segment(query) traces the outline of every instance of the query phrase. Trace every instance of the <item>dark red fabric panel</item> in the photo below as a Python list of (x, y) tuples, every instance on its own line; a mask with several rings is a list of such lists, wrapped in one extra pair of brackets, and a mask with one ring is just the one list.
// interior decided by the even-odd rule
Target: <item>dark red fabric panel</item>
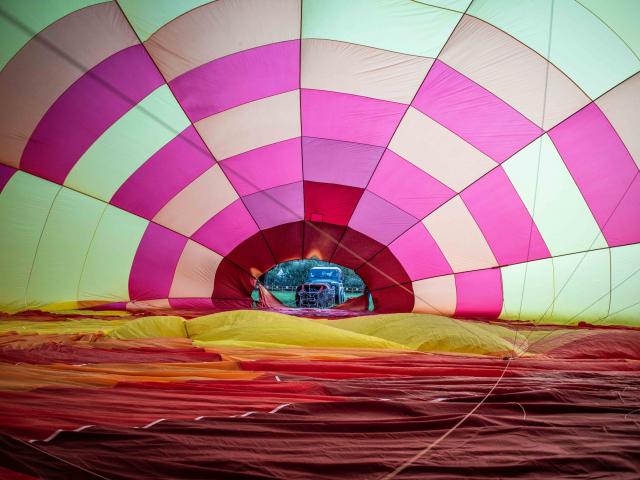
[[(255, 392), (266, 400), (249, 399), (246, 382), (193, 382), (178, 388), (148, 383), (117, 387), (111, 391), (123, 390), (115, 404), (112, 392), (101, 389), (88, 392), (76, 401), (73, 389), (52, 389), (44, 393), (59, 400), (54, 405), (71, 413), (73, 405), (97, 403), (101, 408), (111, 407), (115, 416), (123, 420), (132, 413), (125, 394), (144, 387), (156, 413), (166, 413), (168, 404), (174, 414), (186, 413), (185, 405), (216, 412), (199, 420), (170, 418), (143, 430), (111, 424), (93, 427), (78, 432), (64, 431), (49, 442), (36, 442), (36, 447), (69, 463), (64, 463), (6, 435), (0, 436), (0, 463), (14, 471), (46, 479), (93, 478), (86, 470), (110, 479), (158, 478), (163, 479), (376, 479), (384, 476), (442, 437), (484, 398), (505, 368), (506, 362), (499, 359), (413, 355), (374, 358), (346, 363), (377, 368), (394, 366), (417, 374), (310, 382), (302, 373), (280, 375), (280, 383), (273, 379), (254, 382)], [(513, 361), (503, 380), (477, 411), (429, 452), (398, 475), (397, 479), (485, 479), (610, 478), (636, 480), (639, 475), (637, 408), (640, 385), (637, 367), (621, 360), (583, 363), (520, 359)], [(234, 398), (247, 410), (231, 419), (227, 407), (216, 410), (220, 398)], [(38, 398), (12, 393), (11, 403), (25, 402), (25, 412), (35, 408), (34, 422), (39, 420)], [(279, 371), (292, 362), (272, 362), (264, 368)], [(335, 362), (318, 362), (317, 370), (332, 369)], [(593, 370), (599, 362), (607, 365), (603, 371)], [(288, 395), (298, 396), (301, 401), (285, 401)], [(274, 413), (269, 401), (282, 407)], [(626, 373), (618, 368), (633, 369)]]
[(375, 309), (377, 313), (411, 312), (414, 306), (414, 295), (412, 285), (410, 283), (399, 286), (397, 286), (371, 291)]
[(192, 362), (217, 361), (221, 359), (219, 354), (206, 351), (195, 347), (183, 349), (139, 348), (115, 349), (106, 349), (95, 347), (74, 347), (69, 345), (50, 343), (45, 343), (29, 349), (0, 349), (0, 362), (36, 364), (50, 364), (54, 363), (75, 364), (130, 363), (177, 362)]
[(363, 279), (367, 278), (367, 286), (372, 290), (382, 288), (399, 284), (410, 283), (411, 279), (401, 264), (394, 255), (387, 247), (358, 269), (356, 271)]
[[(280, 263), (295, 259), (299, 259), (302, 251), (303, 222), (294, 222), (263, 230), (263, 233), (272, 253), (276, 263)], [(269, 268), (274, 265), (270, 265)]]
[(214, 304), (224, 309), (219, 302), (223, 302), (227, 300), (233, 301), (230, 308), (241, 308), (248, 305), (250, 308), (252, 304), (251, 295), (255, 282), (255, 278), (250, 275), (232, 262), (225, 258), (220, 264), (216, 272), (212, 297)]
[(304, 229), (304, 243), (303, 258), (315, 258), (326, 261), (330, 260), (345, 229), (343, 226), (324, 223), (320, 223), (312, 222), (305, 222)]
[(340, 244), (336, 249), (331, 261), (349, 268), (355, 269), (360, 266), (368, 259), (384, 248), (384, 245), (359, 232), (347, 227)]

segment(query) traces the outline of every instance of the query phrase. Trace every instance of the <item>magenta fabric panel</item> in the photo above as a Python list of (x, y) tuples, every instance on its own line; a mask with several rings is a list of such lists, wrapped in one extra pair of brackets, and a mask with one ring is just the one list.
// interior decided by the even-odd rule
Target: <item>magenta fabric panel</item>
[(190, 119), (194, 122), (220, 112), (248, 102), (293, 90), (299, 88), (300, 76), (300, 51), (299, 40), (292, 40), (249, 49), (211, 61), (192, 70), (171, 81), (170, 86)]
[(211, 298), (169, 298), (168, 300), (169, 304), (172, 309), (181, 310), (204, 310), (206, 311), (215, 309), (214, 304)]
[(326, 183), (331, 183), (363, 188), (368, 182), (385, 149), (384, 147), (342, 141), (308, 137), (303, 137), (302, 142), (305, 180)]
[(640, 196), (637, 185), (630, 188), (631, 184), (638, 172), (638, 168), (627, 149), (606, 117), (596, 104), (592, 103), (551, 130), (549, 135), (580, 190), (610, 246), (621, 245), (640, 241)]
[(306, 136), (348, 141), (386, 147), (408, 106), (403, 104), (347, 94), (317, 90), (303, 89), (301, 93), (302, 119), (302, 135)]
[(169, 296), (170, 289), (177, 264), (188, 239), (155, 223), (150, 223), (141, 240), (133, 262), (129, 279), (129, 292), (131, 301), (164, 298)]
[(0, 191), (1, 193), (5, 186), (17, 170), (14, 168), (1, 164), (0, 165)]
[(21, 169), (57, 183), (62, 184), (69, 172), (82, 155), (110, 126), (151, 92), (163, 83), (163, 79), (142, 45), (136, 45), (123, 50), (106, 59), (85, 74), (60, 96), (43, 117), (31, 137), (26, 147), (21, 160)]
[(213, 165), (215, 161), (193, 126), (189, 126), (150, 158), (132, 175), (125, 182), (112, 197), (109, 203), (147, 219), (152, 219), (162, 207), (184, 188)]
[(499, 166), (471, 185), (459, 195), (462, 199), (478, 225), (499, 264), (506, 265), (550, 257), (551, 255), (539, 231), (527, 209), (501, 166)]
[(369, 190), (417, 218), (422, 218), (426, 216), (455, 195), (455, 192), (422, 170), (388, 149), (384, 154), (367, 188)]
[(350, 227), (359, 232), (364, 234), (385, 245), (387, 245), (401, 234), (415, 224), (418, 220), (409, 214), (374, 194), (365, 190), (362, 197), (355, 210), (349, 223)]
[(451, 274), (452, 270), (446, 259), (435, 241), (422, 223), (418, 223), (389, 245), (389, 249), (401, 264), (412, 281), (449, 274)]
[(290, 184), (284, 185), (243, 197), (246, 206), (260, 228), (265, 229), (288, 223), (299, 221), (304, 218), (303, 182), (297, 182)]
[(224, 172), (237, 191), (239, 195), (243, 196), (278, 186), (303, 180), (302, 179), (301, 140), (300, 137), (280, 142), (255, 149), (224, 160), (220, 164)]
[(255, 222), (243, 204), (242, 200), (238, 199), (218, 213), (206, 223), (192, 236), (193, 240), (207, 247), (223, 256), (226, 256), (240, 243), (258, 232), (258, 228)]
[(485, 89), (437, 59), (413, 102), (413, 106), (453, 132), (497, 162), (502, 162), (543, 133), (541, 129), (509, 105)]
[(491, 319), (496, 318), (500, 315), (503, 303), (503, 297), (501, 273), (499, 268), (474, 271), (456, 274), (455, 279), (457, 298), (457, 304), (454, 316), (458, 317), (477, 318), (487, 318)]

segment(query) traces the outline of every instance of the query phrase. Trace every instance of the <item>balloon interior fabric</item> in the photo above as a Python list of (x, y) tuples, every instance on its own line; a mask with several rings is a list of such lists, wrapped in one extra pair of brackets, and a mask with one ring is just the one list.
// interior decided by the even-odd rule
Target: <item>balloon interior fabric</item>
[[(0, 5), (0, 388), (4, 414), (0, 420), (0, 478), (386, 478), (524, 477), (639, 478), (638, 413), (640, 402), (640, 1), (622, 0), (3, 0)], [(376, 308), (370, 313), (365, 295), (325, 311), (287, 309), (257, 279), (280, 262), (313, 258), (352, 268), (363, 280)]]

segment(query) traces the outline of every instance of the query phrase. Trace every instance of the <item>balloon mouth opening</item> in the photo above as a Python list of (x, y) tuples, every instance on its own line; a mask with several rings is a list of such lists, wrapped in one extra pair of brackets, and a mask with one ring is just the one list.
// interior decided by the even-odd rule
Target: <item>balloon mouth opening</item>
[(264, 306), (268, 308), (287, 308), (321, 310), (332, 309), (362, 311), (373, 311), (374, 307), (373, 301), (368, 287), (364, 281), (353, 269), (337, 264), (311, 257), (312, 258), (291, 260), (276, 264), (257, 279), (252, 298), (259, 306)]

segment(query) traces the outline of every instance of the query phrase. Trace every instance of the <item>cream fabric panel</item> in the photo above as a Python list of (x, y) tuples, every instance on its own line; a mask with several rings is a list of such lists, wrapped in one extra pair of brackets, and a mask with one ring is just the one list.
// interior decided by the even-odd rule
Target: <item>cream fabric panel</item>
[(414, 109), (410, 106), (390, 143), (389, 148), (393, 151), (457, 192), (460, 191), (497, 165), (494, 161), (455, 134), (427, 116)]
[[(571, 80), (550, 64), (541, 56), (520, 42), (484, 21), (466, 15), (462, 20), (441, 54), (440, 59), (489, 91), (510, 105), (539, 126), (543, 125), (543, 114), (548, 121), (544, 123), (550, 127), (590, 101)], [(546, 95), (554, 98), (554, 103), (547, 102), (546, 112), (543, 108), (548, 69), (550, 81), (548, 82)]]
[(602, 110), (626, 146), (640, 169), (640, 73), (638, 73), (609, 92), (599, 99), (596, 103)]
[(480, 229), (460, 197), (456, 196), (422, 221), (425, 226), (438, 245), (454, 272), (461, 272), (482, 269), (497, 266), (496, 260)]
[(218, 165), (214, 165), (179, 193), (156, 214), (153, 221), (187, 236), (191, 236), (196, 231), (208, 220), (239, 197)]
[(224, 257), (191, 240), (186, 244), (178, 263), (173, 280), (169, 295), (173, 298), (196, 297), (211, 297), (213, 292), (214, 280), (217, 269)]
[(453, 275), (446, 275), (448, 276), (436, 277), (413, 282), (412, 285), (415, 297), (413, 312), (420, 313), (433, 313), (443, 315), (453, 315), (455, 311), (457, 298), (456, 292), (455, 279)]
[(402, 54), (344, 42), (316, 39), (304, 39), (302, 45), (302, 88), (341, 92), (401, 103), (409, 104), (417, 91), (433, 62), (433, 59)]
[(247, 151), (284, 140), (301, 136), (299, 89), (255, 101), (230, 109), (197, 122), (196, 127), (217, 160), (222, 160)]
[(144, 43), (156, 63), (169, 82), (180, 75), (212, 60), (255, 47), (300, 38), (300, 0), (219, 0), (193, 10), (175, 19), (161, 28)]

